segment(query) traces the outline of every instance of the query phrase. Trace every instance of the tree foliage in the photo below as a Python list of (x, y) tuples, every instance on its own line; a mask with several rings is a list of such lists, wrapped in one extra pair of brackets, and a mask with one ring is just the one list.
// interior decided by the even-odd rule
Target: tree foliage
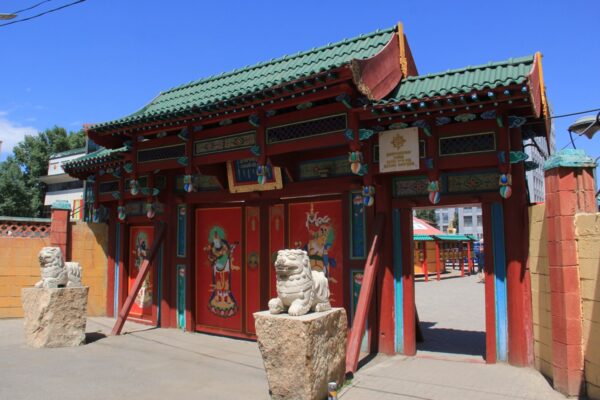
[(39, 177), (47, 174), (50, 155), (61, 152), (85, 146), (85, 135), (84, 131), (68, 133), (64, 128), (56, 126), (32, 136), (27, 136), (13, 148), (13, 156), (9, 156), (6, 161), (0, 163), (0, 215), (11, 216), (36, 217), (40, 216), (43, 210), (43, 202), (45, 191), (45, 185), (39, 181)]
[(437, 227), (438, 226), (435, 211), (435, 209), (420, 209), (416, 210), (416, 217), (425, 221), (431, 225), (435, 227)]

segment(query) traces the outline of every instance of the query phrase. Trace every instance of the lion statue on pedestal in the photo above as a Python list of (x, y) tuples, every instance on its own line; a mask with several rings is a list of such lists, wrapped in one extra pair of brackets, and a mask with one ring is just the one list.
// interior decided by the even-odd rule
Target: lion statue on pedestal
[(307, 251), (296, 249), (285, 249), (278, 251), (275, 263), (277, 296), (268, 302), (270, 314), (278, 314), (287, 311), (289, 315), (294, 316), (304, 315), (310, 311), (320, 312), (330, 310), (331, 306), (329, 299), (330, 295), (327, 278), (323, 272), (311, 270)]
[(62, 253), (59, 247), (43, 247), (38, 256), (39, 260), (42, 280), (35, 284), (35, 288), (53, 288), (76, 287), (81, 287), (81, 268), (78, 262), (63, 262)]

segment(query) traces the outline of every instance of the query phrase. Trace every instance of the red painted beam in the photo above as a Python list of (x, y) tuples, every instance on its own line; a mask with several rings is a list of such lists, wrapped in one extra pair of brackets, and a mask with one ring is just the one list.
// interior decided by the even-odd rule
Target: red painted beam
[(385, 214), (379, 213), (376, 218), (375, 225), (375, 232), (364, 268), (364, 276), (351, 331), (347, 342), (346, 363), (346, 373), (354, 373), (357, 368), (361, 344), (364, 334), (367, 316), (374, 293), (374, 286), (379, 265), (379, 250), (383, 236), (385, 224)]
[(143, 283), (151, 268), (154, 264), (153, 263), (163, 239), (166, 229), (164, 224), (160, 224), (157, 235), (151, 248), (148, 256), (141, 264), (140, 269), (133, 286), (129, 294), (126, 299), (124, 304), (120, 311), (116, 322), (111, 332), (112, 335), (119, 335), (128, 316), (134, 301)]
[(439, 282), (440, 278), (440, 254), (439, 241), (436, 240), (435, 242), (436, 258), (436, 278)]

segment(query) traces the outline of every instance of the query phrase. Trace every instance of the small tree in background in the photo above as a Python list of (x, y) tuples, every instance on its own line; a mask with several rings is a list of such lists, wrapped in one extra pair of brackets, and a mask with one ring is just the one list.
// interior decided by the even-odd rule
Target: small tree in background
[(0, 163), (0, 215), (8, 216), (37, 217), (42, 214), (45, 191), (44, 185), (39, 181), (39, 177), (47, 174), (49, 159), (51, 154), (57, 153), (85, 146), (85, 131), (67, 133), (64, 128), (56, 126), (32, 136), (27, 136), (13, 148), (13, 156), (9, 156), (6, 161)]
[(437, 228), (438, 226), (435, 210), (436, 209), (420, 209), (416, 210), (416, 217), (423, 220)]

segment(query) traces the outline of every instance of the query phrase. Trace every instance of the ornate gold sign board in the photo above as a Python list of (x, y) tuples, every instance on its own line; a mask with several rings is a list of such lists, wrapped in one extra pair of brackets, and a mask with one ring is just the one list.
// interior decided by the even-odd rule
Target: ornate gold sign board
[(391, 130), (379, 133), (379, 168), (380, 172), (390, 172), (414, 170), (419, 169), (419, 140), (417, 127), (411, 127), (411, 128)]

